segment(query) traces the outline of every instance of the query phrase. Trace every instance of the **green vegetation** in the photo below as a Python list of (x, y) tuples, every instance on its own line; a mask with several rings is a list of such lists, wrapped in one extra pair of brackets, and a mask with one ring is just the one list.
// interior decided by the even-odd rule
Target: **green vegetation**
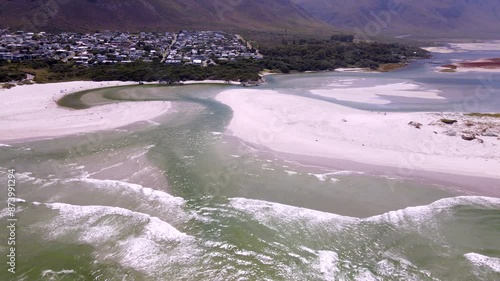
[(500, 113), (468, 113), (470, 114), (465, 114), (466, 116), (477, 117), (485, 117), (496, 118), (500, 118)]
[(259, 72), (262, 69), (252, 61), (244, 61), (220, 63), (219, 65), (205, 67), (201, 67), (192, 65), (167, 65), (156, 61), (149, 63), (139, 61), (127, 64), (122, 64), (106, 65), (108, 64), (94, 65), (89, 67), (52, 60), (36, 60), (19, 63), (12, 63), (7, 67), (12, 71), (17, 71), (35, 75), (35, 81), (39, 83), (46, 83), (64, 81), (86, 80), (101, 81), (109, 81), (113, 80), (124, 81), (162, 81), (167, 83), (171, 83), (188, 80), (206, 80), (206, 79), (234, 81), (256, 81), (260, 79)]
[[(340, 42), (336, 41), (312, 41), (297, 45), (267, 45), (260, 48), (260, 52), (264, 55), (264, 59), (259, 60), (247, 59), (238, 59), (232, 62), (223, 62), (205, 67), (190, 65), (165, 65), (158, 60), (151, 62), (136, 61), (132, 63), (110, 64), (100, 64), (85, 66), (53, 60), (36, 60), (17, 63), (3, 63), (0, 67), (0, 78), (5, 76), (4, 81), (20, 80), (24, 78), (26, 72), (35, 76), (35, 82), (42, 83), (81, 80), (106, 81), (116, 80), (121, 81), (161, 81), (167, 83), (173, 83), (188, 80), (218, 80), (247, 82), (260, 80), (259, 73), (265, 69), (270, 71), (283, 73), (311, 71), (327, 71), (342, 67), (355, 67), (377, 69), (388, 71), (404, 66), (408, 59), (428, 57), (429, 53), (419, 48), (397, 44)], [(340, 36), (337, 40), (350, 40), (350, 38)]]
[(360, 42), (362, 43), (342, 42), (313, 41), (303, 45), (295, 45), (267, 46), (261, 47), (261, 52), (265, 57), (263, 63), (265, 68), (270, 69), (278, 69), (285, 73), (292, 71), (317, 71), (332, 70), (336, 68), (350, 67), (369, 68), (374, 70), (385, 64), (399, 64), (405, 61), (409, 58), (424, 58), (429, 56), (428, 52), (419, 48), (415, 47), (397, 44), (374, 43)]
[(3, 64), (0, 64), (0, 83), (8, 82), (13, 81), (17, 81), (22, 80), (26, 78), (26, 74), (20, 70), (7, 67), (5, 63), (1, 63)]
[(402, 68), (406, 66), (406, 63), (389, 63), (387, 64), (381, 64), (378, 69), (378, 71), (385, 72), (389, 72)]
[(259, 73), (262, 69), (251, 60), (242, 60), (235, 62), (225, 62), (205, 67), (190, 65), (166, 65), (157, 61), (152, 63), (136, 62), (130, 64), (108, 65), (102, 65), (91, 67), (88, 72), (87, 77), (95, 81), (117, 80), (124, 81), (130, 80), (135, 81), (162, 81), (167, 83), (171, 83), (188, 80), (215, 80), (238, 81), (246, 82), (249, 81), (256, 81), (260, 79)]
[(0, 87), (3, 89), (10, 89), (16, 86), (15, 84), (7, 83), (4, 84)]

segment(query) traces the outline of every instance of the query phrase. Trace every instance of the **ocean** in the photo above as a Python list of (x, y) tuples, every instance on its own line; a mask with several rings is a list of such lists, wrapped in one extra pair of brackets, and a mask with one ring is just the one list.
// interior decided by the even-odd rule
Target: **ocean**
[[(169, 115), (118, 129), (0, 146), (0, 181), (7, 183), (10, 169), (15, 169), (17, 205), (16, 255), (17, 259), (16, 274), (9, 273), (6, 256), (10, 253), (7, 242), (0, 244), (0, 252), (3, 260), (0, 280), (500, 280), (500, 198), (469, 195), (452, 187), (391, 174), (381, 175), (345, 168), (334, 169), (317, 165), (303, 165), (282, 155), (265, 150), (224, 133), (233, 115), (231, 108), (213, 99), (218, 93), (236, 86), (226, 85), (156, 86), (145, 85), (108, 88), (78, 93), (64, 99), (60, 104), (75, 110), (110, 103), (143, 100), (163, 100), (172, 102), (174, 110)], [(402, 70), (390, 73), (316, 73), (268, 76), (263, 89), (271, 89), (285, 94), (305, 96), (370, 111), (462, 111), (487, 112), (500, 110), (500, 74), (437, 73), (430, 70), (438, 63), (451, 61), (458, 54), (443, 54), (429, 60), (419, 61)], [(443, 100), (387, 97), (390, 103), (370, 104), (317, 96), (309, 91), (336, 82), (342, 87), (366, 87), (394, 83), (416, 83), (422, 87), (443, 91)], [(458, 56), (470, 58), (486, 57), (490, 54), (472, 52)], [(5, 223), (11, 214), (6, 207), (0, 213), (0, 217)], [(9, 229), (1, 227), (0, 236), (9, 237)], [(0, 201), (6, 202), (8, 193), (2, 192)]]

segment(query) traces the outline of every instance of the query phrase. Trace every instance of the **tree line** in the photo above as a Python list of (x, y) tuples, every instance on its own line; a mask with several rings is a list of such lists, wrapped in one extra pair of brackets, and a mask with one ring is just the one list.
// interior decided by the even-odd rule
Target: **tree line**
[(124, 64), (99, 64), (88, 66), (83, 66), (51, 59), (25, 61), (16, 63), (0, 62), (0, 82), (25, 79), (25, 73), (35, 74), (35, 81), (39, 83), (78, 80), (109, 81), (113, 80), (124, 81), (161, 81), (172, 83), (188, 80), (221, 80), (246, 82), (260, 80), (259, 73), (265, 69), (277, 71), (284, 73), (295, 72), (333, 70), (337, 68), (354, 67), (376, 69), (385, 64), (395, 64), (404, 62), (414, 58), (425, 58), (430, 56), (428, 52), (416, 47), (394, 43), (360, 42), (342, 42), (352, 39), (343, 37), (330, 41), (321, 43), (301, 45), (265, 45), (260, 47), (260, 51), (265, 57), (259, 60), (238, 58), (234, 61), (223, 62), (205, 67), (190, 65), (168, 65), (156, 60), (149, 62), (138, 61)]
[(274, 45), (261, 47), (261, 53), (267, 58), (263, 60), (265, 68), (272, 69), (278, 69), (285, 73), (292, 71), (317, 71), (332, 70), (337, 68), (354, 67), (378, 69), (380, 65), (406, 62), (410, 59), (415, 58), (426, 58), (430, 56), (428, 52), (422, 49), (411, 46), (392, 43), (380, 43), (374, 42), (370, 43), (364, 42), (357, 43), (351, 42), (331, 42), (327, 43), (302, 45)]

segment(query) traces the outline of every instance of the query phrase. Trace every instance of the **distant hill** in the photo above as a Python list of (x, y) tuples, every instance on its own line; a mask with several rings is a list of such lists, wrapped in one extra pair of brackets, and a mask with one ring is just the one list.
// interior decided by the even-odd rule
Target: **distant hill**
[(350, 30), (369, 37), (410, 35), (422, 38), (470, 38), (491, 37), (500, 38), (500, 0), (304, 0), (0, 0), (0, 28), (53, 31), (93, 31), (97, 30), (150, 31), (172, 31), (183, 29), (213, 30), (218, 29), (229, 31), (258, 31), (305, 34), (327, 37), (339, 30)]
[(481, 37), (500, 38), (500, 0), (292, 0), (312, 15), (334, 26), (363, 32), (368, 35), (382, 35), (399, 36), (410, 35), (427, 38), (460, 38), (464, 37), (477, 38)]
[[(301, 8), (289, 0), (132, 0), (43, 0), (39, 1), (29, 0), (1, 0), (0, 5), (0, 28), (23, 29), (32, 29), (54, 31), (90, 31), (107, 29), (114, 30), (139, 31), (191, 29), (257, 30), (272, 31), (282, 31), (286, 29), (292, 32), (314, 33), (320, 30), (328, 31), (334, 29), (327, 24), (311, 16)], [(41, 6), (40, 3), (50, 3)]]

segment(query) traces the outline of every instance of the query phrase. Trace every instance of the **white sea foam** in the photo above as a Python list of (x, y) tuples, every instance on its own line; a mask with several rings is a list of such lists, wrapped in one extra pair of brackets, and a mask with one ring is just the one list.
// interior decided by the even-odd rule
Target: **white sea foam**
[(0, 144), (0, 147), (13, 147), (10, 145), (4, 144)]
[(364, 172), (352, 171), (346, 170), (342, 170), (344, 171), (337, 171), (329, 173), (329, 174), (334, 175), (353, 175), (355, 174), (360, 175), (365, 174)]
[[(161, 234), (164, 239), (172, 239), (186, 236), (186, 234), (180, 232), (167, 223), (163, 222), (156, 218), (143, 213), (134, 212), (130, 210), (116, 207), (100, 206), (79, 206), (60, 203), (43, 204), (48, 208), (59, 211), (60, 216), (56, 217), (53, 224), (62, 226), (64, 228), (74, 228), (83, 229), (82, 242), (93, 243), (99, 243), (104, 242), (119, 232), (112, 230), (118, 230), (122, 225), (114, 225), (111, 220), (106, 220), (102, 221), (100, 220), (109, 216), (128, 217), (131, 223), (142, 223), (146, 224), (144, 228), (148, 238), (150, 234), (158, 236), (154, 231), (158, 229), (156, 226), (161, 226)], [(57, 234), (61, 228), (55, 227), (53, 232)], [(86, 241), (85, 237), (91, 237), (92, 239)]]
[(22, 173), (17, 173), (16, 175), (16, 179), (20, 181), (33, 181), (37, 179), (34, 177), (32, 177), (32, 173), (30, 172), (26, 172)]
[(322, 181), (326, 181), (326, 175), (324, 174), (320, 174), (308, 173), (309, 176), (313, 176), (317, 178), (318, 180)]
[(335, 175), (337, 175), (336, 171), (331, 173), (320, 174), (308, 173), (308, 175), (316, 177), (319, 181), (325, 182), (325, 181), (329, 180), (333, 182), (337, 182), (341, 180), (339, 180), (330, 176)]
[(339, 272), (338, 262), (339, 260), (338, 254), (332, 251), (319, 251), (318, 254), (319, 261), (318, 264), (318, 268), (323, 275), (324, 276), (324, 280), (336, 280), (337, 275)]
[(500, 273), (500, 258), (495, 258), (482, 255), (475, 253), (469, 253), (464, 255), (466, 259), (476, 267), (485, 268), (495, 272)]
[(292, 222), (299, 222), (307, 225), (311, 225), (328, 223), (332, 231), (340, 230), (346, 224), (354, 223), (359, 221), (359, 219), (350, 217), (303, 208), (286, 205), (258, 200), (239, 198), (233, 198), (229, 200), (232, 207), (245, 212), (250, 213), (259, 221), (264, 223), (271, 222), (278, 222), (283, 225), (289, 224)]
[[(194, 245), (194, 238), (178, 230), (166, 222), (156, 217), (122, 208), (103, 206), (79, 206), (60, 203), (42, 204), (50, 209), (56, 210), (60, 213), (50, 221), (37, 224), (34, 227), (46, 230), (45, 234), (49, 240), (69, 239), (74, 243), (82, 243), (92, 245), (96, 250), (96, 259), (101, 256), (119, 263), (125, 267), (134, 269), (148, 275), (163, 273), (169, 270), (169, 264), (176, 263), (185, 264), (196, 255), (197, 251)], [(104, 251), (103, 255), (99, 255), (100, 251)]]
[(286, 170), (285, 171), (286, 173), (291, 176), (292, 175), (298, 175), (299, 173), (294, 171)]
[(144, 231), (144, 237), (147, 239), (157, 241), (164, 241), (172, 239), (176, 239), (180, 237), (187, 237), (187, 235), (179, 231), (175, 228), (169, 224), (155, 217), (151, 217), (149, 223), (145, 226)]
[(9, 212), (8, 208), (5, 208), (1, 210), (0, 213), (0, 219), (2, 219), (8, 217), (10, 214), (10, 210)]
[[(73, 182), (83, 184), (83, 188), (87, 189), (89, 193), (106, 193), (112, 196), (118, 195), (124, 199), (126, 198), (132, 202), (136, 202), (140, 205), (135, 205), (135, 210), (141, 212), (154, 213), (154, 215), (159, 217), (164, 220), (173, 221), (186, 221), (190, 219), (192, 215), (184, 210), (185, 200), (179, 197), (175, 197), (163, 191), (150, 188), (137, 184), (114, 180), (102, 180), (83, 177), (84, 178), (75, 178), (66, 180), (62, 183)], [(50, 202), (61, 201), (63, 199), (52, 198)], [(120, 207), (128, 208), (127, 204), (119, 206)]]
[(129, 156), (128, 158), (134, 160), (139, 158), (147, 154), (151, 149), (155, 147), (155, 145), (150, 145), (143, 148), (143, 149)]
[[(377, 274), (377, 276), (389, 278), (393, 277), (397, 277), (401, 280), (422, 280), (422, 276), (424, 276), (431, 281), (432, 275), (427, 271), (420, 269), (410, 261), (406, 259), (398, 253), (392, 252), (385, 252), (381, 255), (384, 259), (377, 262), (374, 270)], [(376, 280), (373, 275), (366, 275), (367, 279), (355, 279), (358, 280)]]
[[(188, 237), (173, 244), (164, 240), (165, 234), (159, 229), (145, 232), (147, 237), (143, 235), (137, 237), (131, 237), (119, 241), (117, 247), (118, 254), (115, 256), (121, 265), (132, 268), (147, 275), (165, 275), (172, 266), (174, 264), (185, 266), (191, 263), (195, 257), (199, 254), (199, 250), (192, 245), (193, 238), (189, 236)], [(189, 270), (185, 270), (182, 274), (189, 276)], [(162, 222), (157, 226), (162, 228)], [(185, 277), (181, 279), (187, 279)]]
[(151, 120), (146, 120), (146, 122), (154, 126), (158, 126), (162, 124)]
[(417, 225), (428, 224), (433, 223), (428, 219), (436, 215), (446, 215), (452, 212), (453, 207), (464, 205), (473, 206), (489, 209), (496, 208), (500, 208), (500, 198), (496, 198), (475, 196), (463, 196), (461, 197), (447, 198), (439, 200), (429, 205), (423, 206), (411, 207), (401, 210), (389, 212), (384, 214), (367, 218), (366, 220), (371, 222), (380, 221), (388, 222), (394, 225), (402, 226), (403, 225), (410, 227)]
[(46, 278), (46, 280), (59, 280), (61, 275), (71, 275), (76, 274), (76, 271), (72, 270), (63, 270), (59, 271), (49, 270), (44, 270), (43, 272), (42, 270), (41, 276), (42, 278)]
[(181, 206), (185, 203), (184, 199), (179, 197), (175, 197), (167, 193), (162, 191), (156, 190), (136, 184), (129, 183), (121, 181), (111, 180), (101, 180), (89, 178), (81, 178), (77, 179), (70, 179), (65, 182), (79, 182), (88, 183), (92, 185), (92, 187), (109, 190), (111, 192), (121, 191), (122, 192), (131, 192), (135, 193), (140, 196), (146, 198), (148, 202), (156, 201), (162, 203), (166, 205), (175, 206)]
[(257, 200), (238, 198), (229, 199), (231, 206), (239, 210), (249, 213), (253, 216), (260, 222), (270, 227), (274, 228), (278, 225), (288, 225), (293, 228), (295, 224), (301, 224), (306, 228), (317, 225), (322, 225), (327, 224), (329, 231), (341, 230), (346, 226), (352, 226), (367, 222), (388, 223), (396, 226), (401, 229), (410, 229), (413, 231), (424, 228), (436, 228), (440, 225), (438, 222), (449, 217), (453, 214), (453, 207), (463, 205), (475, 206), (479, 208), (494, 209), (500, 208), (500, 198), (495, 198), (473, 196), (469, 197), (460, 197), (443, 199), (426, 206), (412, 207), (397, 211), (389, 212), (384, 214), (363, 219), (345, 216), (292, 206)]
[(380, 281), (381, 279), (376, 277), (375, 275), (368, 270), (366, 269), (362, 269), (361, 272), (358, 273), (355, 278), (356, 281)]

